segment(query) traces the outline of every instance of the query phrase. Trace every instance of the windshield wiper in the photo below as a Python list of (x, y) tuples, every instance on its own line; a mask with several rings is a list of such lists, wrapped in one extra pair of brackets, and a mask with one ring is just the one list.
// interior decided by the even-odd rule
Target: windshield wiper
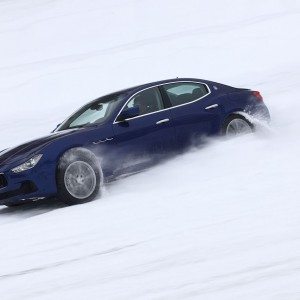
[(99, 125), (96, 123), (85, 123), (87, 124), (76, 125), (78, 126), (69, 127), (69, 129), (81, 128), (96, 127)]

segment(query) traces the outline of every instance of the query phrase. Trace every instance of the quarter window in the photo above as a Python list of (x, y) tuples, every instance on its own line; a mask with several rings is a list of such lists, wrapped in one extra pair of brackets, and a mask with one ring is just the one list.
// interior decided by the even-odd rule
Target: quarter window
[(132, 98), (128, 103), (124, 109), (132, 107), (139, 107), (140, 113), (139, 115), (143, 115), (155, 112), (160, 110), (164, 108), (163, 105), (162, 99), (159, 90), (156, 88), (150, 88), (139, 93)]
[(205, 85), (198, 83), (191, 83), (185, 82), (187, 83), (177, 83), (164, 85), (163, 88), (167, 94), (169, 98), (172, 105), (172, 106), (176, 106), (192, 102), (203, 97), (204, 96), (209, 93), (208, 92), (207, 88)]

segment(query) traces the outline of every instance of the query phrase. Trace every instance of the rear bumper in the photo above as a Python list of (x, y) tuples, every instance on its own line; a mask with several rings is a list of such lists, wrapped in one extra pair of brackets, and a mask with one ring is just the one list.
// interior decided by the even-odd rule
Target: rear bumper
[(30, 170), (17, 174), (14, 173), (10, 170), (2, 170), (6, 167), (0, 167), (0, 205), (11, 204), (16, 204), (28, 201), (32, 201), (37, 199), (46, 198), (56, 195), (57, 191), (56, 184), (55, 171), (55, 167), (50, 167), (52, 166), (48, 165), (34, 168)]

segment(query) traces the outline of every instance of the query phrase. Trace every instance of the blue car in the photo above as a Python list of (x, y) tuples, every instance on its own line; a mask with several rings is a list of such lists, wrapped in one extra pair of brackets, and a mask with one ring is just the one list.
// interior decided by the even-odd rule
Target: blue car
[(103, 184), (124, 175), (139, 171), (172, 155), (181, 153), (190, 146), (201, 142), (202, 137), (217, 135), (235, 135), (253, 131), (255, 127), (245, 113), (269, 119), (269, 113), (259, 92), (246, 89), (235, 88), (214, 82), (204, 80), (187, 78), (179, 78), (140, 85), (101, 97), (85, 105), (63, 122), (49, 135), (0, 152), (0, 205), (14, 206), (31, 201), (53, 197), (69, 204), (81, 204), (95, 199), (101, 191)]

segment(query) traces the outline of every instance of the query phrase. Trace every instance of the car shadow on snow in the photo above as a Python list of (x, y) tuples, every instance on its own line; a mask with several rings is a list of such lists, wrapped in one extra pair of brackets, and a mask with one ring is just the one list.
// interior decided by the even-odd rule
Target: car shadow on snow
[(37, 215), (46, 213), (57, 209), (66, 207), (67, 205), (61, 202), (54, 198), (49, 198), (51, 199), (46, 199), (34, 202), (23, 204), (19, 206), (11, 207), (1, 206), (0, 209), (0, 218), (5, 217), (9, 217), (10, 215), (22, 217), (26, 218), (29, 217)]

